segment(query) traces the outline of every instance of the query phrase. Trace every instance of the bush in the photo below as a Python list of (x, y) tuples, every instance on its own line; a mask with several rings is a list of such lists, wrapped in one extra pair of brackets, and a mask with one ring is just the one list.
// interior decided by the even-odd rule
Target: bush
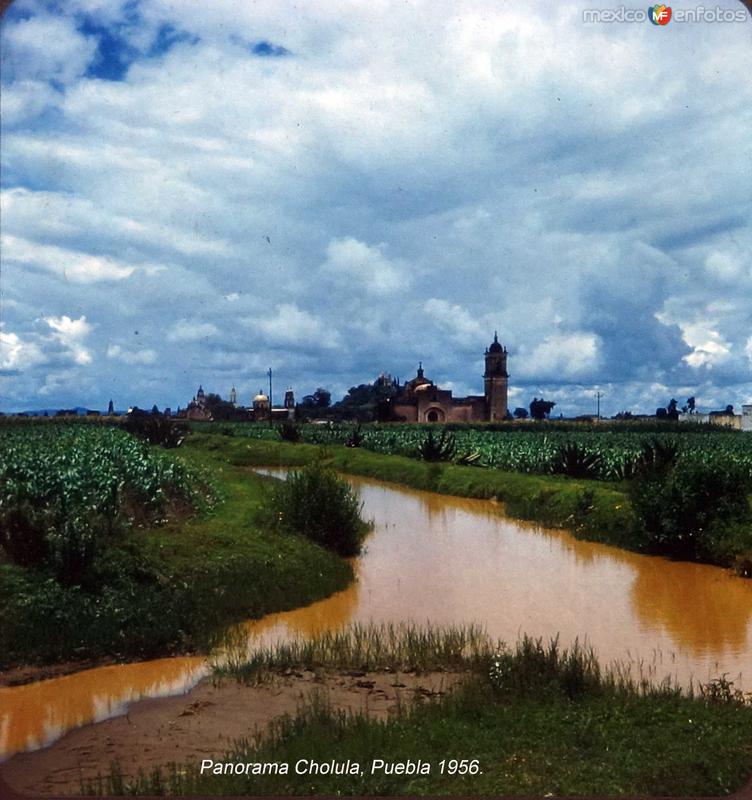
[(630, 497), (637, 516), (638, 523), (647, 538), (648, 547), (654, 552), (684, 558), (713, 558), (725, 529), (750, 521), (747, 478), (743, 469), (736, 465), (718, 460), (703, 462), (693, 459), (678, 460), (673, 464), (662, 457), (652, 463), (642, 463), (630, 487)]
[(429, 430), (426, 437), (419, 447), (419, 456), (422, 460), (429, 461), (450, 461), (454, 456), (456, 449), (456, 443), (453, 435), (443, 428), (439, 437), (434, 437), (433, 430)]
[(317, 461), (299, 471), (291, 472), (285, 481), (276, 486), (271, 496), (270, 510), (274, 515), (277, 526), (287, 531), (303, 535), (343, 556), (352, 556), (359, 553), (367, 526), (361, 518), (362, 505), (357, 494), (347, 482)]
[(587, 452), (582, 446), (574, 442), (562, 446), (555, 455), (551, 465), (551, 472), (555, 474), (562, 474), (573, 478), (584, 479), (597, 477), (603, 461), (601, 454)]
[(148, 413), (135, 407), (127, 416), (123, 426), (126, 431), (153, 444), (159, 445), (165, 448), (176, 448), (181, 445), (187, 432), (187, 428), (177, 424), (167, 417), (158, 413)]
[(282, 440), (292, 443), (297, 443), (301, 440), (301, 435), (297, 425), (289, 421), (284, 421), (277, 429), (279, 435)]

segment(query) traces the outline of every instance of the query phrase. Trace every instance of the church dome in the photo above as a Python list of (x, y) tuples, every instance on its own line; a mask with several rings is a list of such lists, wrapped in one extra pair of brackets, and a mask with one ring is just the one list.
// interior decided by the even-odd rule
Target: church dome
[(269, 401), (267, 396), (260, 391), (253, 399), (253, 403), (256, 404), (268, 403)]
[(503, 349), (501, 345), (498, 341), (498, 337), (495, 331), (494, 337), (494, 341), (490, 346), (488, 352), (491, 353), (502, 353)]

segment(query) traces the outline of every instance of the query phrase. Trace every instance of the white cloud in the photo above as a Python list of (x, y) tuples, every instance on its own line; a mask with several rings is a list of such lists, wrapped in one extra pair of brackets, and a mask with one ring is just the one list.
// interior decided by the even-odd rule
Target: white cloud
[(148, 365), (156, 363), (157, 359), (157, 353), (151, 349), (146, 349), (131, 351), (123, 349), (120, 345), (109, 345), (106, 356), (110, 359), (115, 359), (130, 365)]
[(478, 347), (488, 336), (488, 328), (470, 314), (465, 308), (458, 304), (453, 304), (443, 299), (431, 298), (424, 303), (423, 309), (427, 316), (437, 328), (447, 331), (455, 340), (469, 347)]
[(684, 341), (692, 348), (693, 352), (685, 356), (683, 360), (692, 367), (713, 367), (726, 361), (731, 356), (731, 347), (716, 328), (717, 322), (710, 320), (691, 323), (679, 323)]
[(533, 347), (521, 347), (515, 366), (519, 373), (525, 376), (544, 376), (566, 380), (584, 377), (594, 372), (600, 366), (599, 337), (592, 333), (584, 332), (554, 333)]
[(52, 331), (52, 338), (58, 341), (62, 346), (66, 348), (76, 364), (85, 365), (92, 363), (92, 354), (82, 344), (94, 327), (86, 321), (86, 317), (82, 316), (77, 319), (73, 319), (66, 315), (59, 317), (45, 317), (44, 320)]
[(22, 340), (16, 333), (0, 331), (0, 370), (8, 370), (29, 369), (44, 362), (45, 358), (41, 350), (35, 343)]
[(167, 334), (167, 340), (173, 342), (192, 342), (207, 339), (216, 335), (219, 331), (217, 327), (211, 323), (192, 322), (186, 319), (182, 319), (175, 323)]
[(342, 281), (352, 280), (370, 293), (376, 295), (387, 295), (408, 288), (410, 284), (409, 272), (406, 266), (397, 264), (386, 258), (383, 253), (383, 245), (371, 246), (351, 237), (331, 240), (327, 248), (327, 260), (322, 266), (322, 272)]
[(134, 271), (134, 267), (121, 264), (110, 258), (93, 256), (84, 253), (68, 250), (55, 246), (38, 244), (18, 237), (3, 235), (0, 239), (0, 244), (4, 261), (19, 265), (33, 265), (58, 275), (65, 279), (80, 283), (90, 283), (111, 280), (121, 280), (130, 276)]
[(40, 15), (5, 25), (3, 33), (4, 67), (15, 72), (22, 71), (25, 76), (46, 81), (52, 78), (67, 83), (82, 75), (97, 49), (97, 41), (76, 31), (74, 22), (60, 17)]
[(262, 332), (269, 343), (298, 346), (319, 346), (330, 348), (338, 346), (339, 338), (336, 331), (319, 318), (304, 310), (299, 309), (295, 304), (279, 304), (276, 309), (276, 316), (269, 319), (263, 318), (246, 320), (246, 323)]

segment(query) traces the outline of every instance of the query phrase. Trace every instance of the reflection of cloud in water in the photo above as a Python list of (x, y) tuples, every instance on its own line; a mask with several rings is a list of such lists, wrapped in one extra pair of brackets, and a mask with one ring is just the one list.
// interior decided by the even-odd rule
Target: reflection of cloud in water
[(651, 558), (641, 560), (632, 588), (633, 607), (641, 620), (654, 626), (665, 628), (677, 642), (695, 654), (718, 654), (726, 651), (741, 654), (747, 650), (749, 624), (752, 619), (752, 581), (745, 581), (725, 571), (705, 565)]

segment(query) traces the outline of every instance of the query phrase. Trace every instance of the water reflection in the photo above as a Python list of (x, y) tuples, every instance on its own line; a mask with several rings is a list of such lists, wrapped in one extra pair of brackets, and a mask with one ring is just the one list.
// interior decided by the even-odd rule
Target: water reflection
[[(238, 627), (254, 646), (298, 635), (311, 636), (352, 622), (427, 621), (437, 624), (476, 622), (484, 624), (491, 635), (513, 643), (522, 632), (545, 637), (559, 634), (565, 644), (577, 638), (593, 643), (603, 662), (630, 661), (661, 679), (668, 672), (681, 682), (704, 680), (725, 672), (747, 690), (752, 679), (752, 584), (718, 568), (642, 556), (595, 543), (581, 542), (567, 534), (507, 520), (497, 504), (400, 489), (388, 484), (352, 478), (363, 499), (365, 515), (376, 522), (363, 554), (355, 563), (358, 581), (346, 590), (303, 609), (271, 615)], [(199, 658), (180, 658), (91, 670), (70, 676), (0, 691), (0, 753), (44, 745), (69, 728), (114, 715), (138, 698), (187, 691), (207, 670)]]
[(145, 662), (96, 668), (69, 675), (20, 686), (0, 689), (0, 758), (21, 750), (33, 750), (47, 745), (68, 730), (92, 722), (96, 722), (121, 714), (130, 703), (143, 698), (173, 695), (188, 691), (207, 673), (206, 659), (199, 657), (177, 657)]

